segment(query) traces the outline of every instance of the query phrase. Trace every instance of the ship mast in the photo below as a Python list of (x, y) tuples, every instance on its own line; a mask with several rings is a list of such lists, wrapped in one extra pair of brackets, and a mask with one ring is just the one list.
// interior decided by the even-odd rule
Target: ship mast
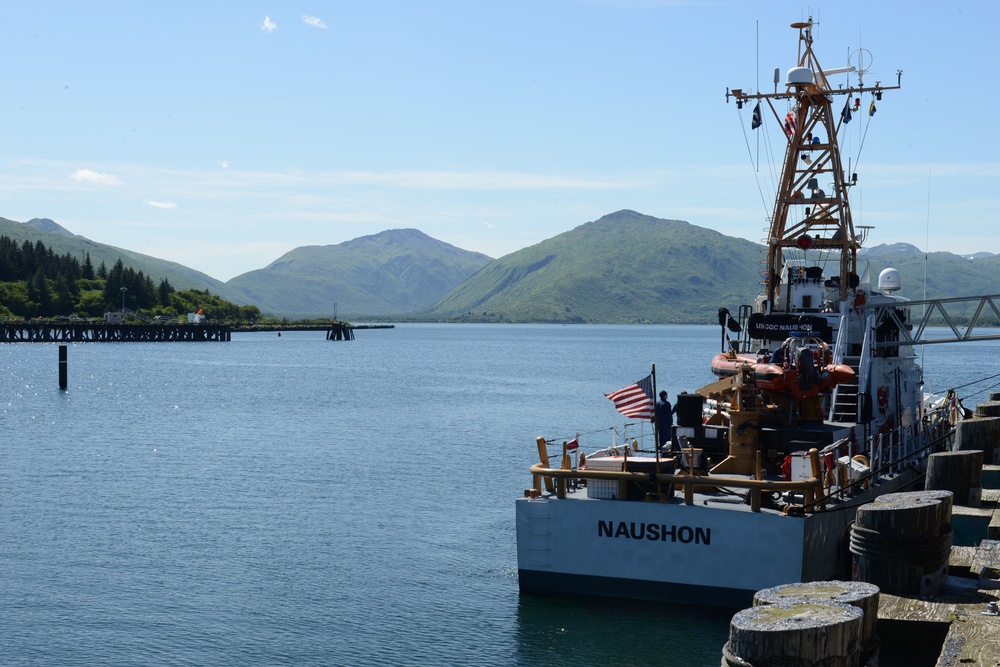
[[(813, 51), (812, 29), (814, 24), (812, 18), (790, 25), (799, 31), (798, 65), (787, 72), (786, 91), (779, 93), (777, 75), (774, 93), (748, 92), (739, 89), (727, 90), (727, 100), (732, 95), (740, 108), (748, 102), (757, 101), (755, 124), (762, 102), (766, 103), (787, 138), (787, 147), (767, 241), (766, 293), (770, 311), (781, 276), (785, 249), (815, 250), (828, 253), (831, 259), (839, 254), (839, 300), (844, 301), (857, 285), (857, 253), (864, 239), (856, 233), (851, 216), (847, 190), (856, 183), (856, 175), (848, 176), (843, 169), (837, 135), (849, 113), (859, 112), (861, 93), (871, 93), (879, 101), (884, 90), (898, 89), (901, 72), (897, 72), (897, 85), (885, 87), (878, 80), (873, 88), (863, 86), (863, 72), (859, 72), (857, 86), (832, 88), (828, 78), (835, 74), (858, 71), (853, 67), (823, 71)], [(791, 110), (783, 115), (774, 105), (781, 100), (790, 100)], [(846, 96), (845, 105), (834, 105), (834, 96)]]

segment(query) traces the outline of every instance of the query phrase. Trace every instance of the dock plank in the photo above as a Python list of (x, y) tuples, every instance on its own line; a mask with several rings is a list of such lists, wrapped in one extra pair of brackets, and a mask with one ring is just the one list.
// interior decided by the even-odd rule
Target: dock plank
[(950, 627), (935, 667), (1000, 667), (1000, 617), (980, 614), (961, 615), (953, 621)]
[(949, 561), (949, 566), (950, 570), (961, 569), (969, 570), (972, 565), (977, 547), (965, 546), (952, 546)]
[(941, 602), (923, 599), (897, 596), (881, 592), (879, 602), (878, 617), (880, 621), (917, 621), (937, 623), (949, 623), (956, 617), (956, 604), (951, 602)]

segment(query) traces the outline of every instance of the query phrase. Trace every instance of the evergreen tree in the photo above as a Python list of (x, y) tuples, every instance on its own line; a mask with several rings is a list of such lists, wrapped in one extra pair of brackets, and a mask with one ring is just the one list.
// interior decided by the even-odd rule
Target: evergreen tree
[(160, 306), (170, 306), (170, 295), (176, 291), (166, 278), (163, 278), (158, 287), (158, 301)]
[(95, 280), (95, 272), (89, 252), (87, 251), (81, 272), (81, 278), (88, 280)]

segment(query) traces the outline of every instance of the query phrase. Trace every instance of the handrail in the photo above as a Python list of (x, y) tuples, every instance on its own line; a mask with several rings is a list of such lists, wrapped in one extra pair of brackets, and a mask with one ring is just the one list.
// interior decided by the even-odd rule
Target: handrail
[[(901, 345), (918, 345), (954, 342), (995, 340), (1000, 339), (1000, 334), (974, 334), (977, 327), (988, 327), (992, 325), (983, 321), (991, 313), (1000, 320), (1000, 295), (976, 296), (944, 298), (898, 302), (871, 306), (878, 314), (879, 322), (887, 319), (893, 322), (900, 334), (899, 340), (876, 343), (876, 347), (895, 347)], [(926, 327), (931, 326), (935, 313), (939, 316), (953, 336), (949, 338), (923, 339)], [(896, 310), (902, 308), (909, 309), (911, 313), (916, 306), (923, 306), (923, 313), (911, 331), (912, 322), (904, 322)], [(961, 305), (974, 306), (974, 310), (963, 330), (959, 322), (966, 316), (948, 312), (947, 308)]]
[(862, 350), (861, 356), (859, 362), (858, 387), (858, 398), (856, 412), (856, 418), (860, 423), (861, 419), (862, 400), (860, 398), (867, 390), (869, 378), (870, 362), (869, 358), (873, 353), (872, 346), (873, 342), (874, 320), (874, 314), (869, 312), (868, 316), (865, 321), (864, 327)]
[(846, 315), (841, 315), (839, 321), (838, 332), (833, 354), (832, 364), (842, 364), (845, 354), (845, 350), (848, 343), (847, 340), (849, 338), (848, 323), (848, 319)]
[[(842, 313), (840, 317), (839, 322), (837, 337), (834, 348), (832, 362), (834, 364), (842, 364), (845, 356), (845, 351), (849, 343), (847, 341), (850, 335), (848, 329), (848, 319), (846, 315)], [(834, 421), (840, 385), (836, 384), (830, 394), (828, 420)]]
[[(617, 480), (621, 483), (636, 482), (657, 482), (661, 484), (675, 484), (683, 487), (685, 504), (693, 505), (694, 486), (722, 488), (745, 488), (751, 490), (751, 510), (760, 511), (760, 492), (765, 491), (802, 491), (804, 495), (804, 505), (808, 507), (815, 505), (816, 494), (822, 487), (822, 481), (815, 476), (805, 480), (788, 481), (762, 480), (714, 476), (702, 476), (686, 474), (655, 473), (556, 468), (545, 467), (542, 463), (535, 463), (530, 469), (532, 474), (536, 479), (548, 477), (557, 479), (556, 494), (558, 498), (566, 498), (569, 479)], [(817, 450), (811, 450), (811, 455)]]

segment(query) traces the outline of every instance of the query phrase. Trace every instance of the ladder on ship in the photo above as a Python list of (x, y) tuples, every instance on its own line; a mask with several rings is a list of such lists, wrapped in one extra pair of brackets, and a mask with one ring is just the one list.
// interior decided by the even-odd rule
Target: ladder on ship
[(852, 422), (857, 419), (859, 408), (859, 398), (861, 394), (860, 385), (860, 374), (861, 356), (845, 356), (841, 363), (849, 365), (855, 373), (854, 379), (850, 382), (836, 385), (832, 393), (829, 420), (836, 422)]
[[(841, 316), (834, 351), (833, 363), (849, 365), (854, 372), (854, 379), (850, 382), (842, 383), (835, 386), (830, 397), (828, 420), (832, 422), (856, 422), (861, 414), (862, 401), (868, 385), (868, 369), (873, 348), (874, 315), (870, 313), (864, 327), (861, 341), (852, 340), (847, 316)], [(860, 347), (860, 355), (847, 353), (857, 351)]]

